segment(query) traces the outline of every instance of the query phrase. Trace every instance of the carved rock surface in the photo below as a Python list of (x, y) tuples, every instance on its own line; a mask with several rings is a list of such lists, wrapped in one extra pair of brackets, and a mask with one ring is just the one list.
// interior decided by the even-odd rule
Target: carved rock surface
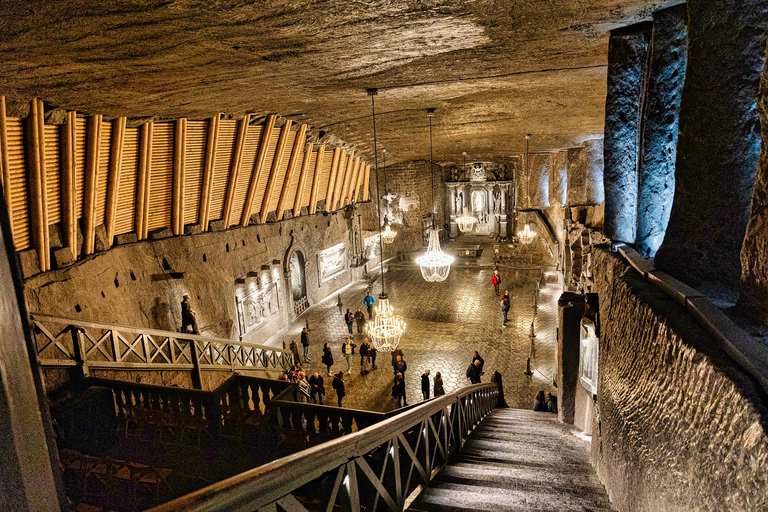
[(568, 183), (567, 181), (568, 165), (567, 151), (557, 151), (553, 156), (552, 171), (550, 177), (549, 194), (550, 204), (556, 203), (562, 206), (566, 204), (567, 197), (566, 194)]
[(528, 169), (528, 173), (526, 181), (526, 192), (528, 195), (527, 207), (534, 208), (545, 208), (549, 207), (549, 183), (552, 166), (552, 153), (534, 153), (529, 155)]
[(592, 206), (601, 204), (604, 200), (603, 175), (604, 170), (603, 149), (603, 138), (586, 140), (582, 148), (568, 149), (567, 201), (570, 206)]

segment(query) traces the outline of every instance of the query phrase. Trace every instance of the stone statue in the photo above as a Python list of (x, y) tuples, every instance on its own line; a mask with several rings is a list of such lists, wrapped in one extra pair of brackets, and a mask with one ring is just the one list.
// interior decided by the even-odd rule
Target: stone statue
[(459, 171), (456, 167), (452, 167), (450, 173), (450, 181), (459, 181), (460, 175)]
[(458, 192), (456, 196), (456, 206), (455, 210), (457, 214), (461, 214), (463, 210), (463, 194), (462, 192)]
[(494, 213), (498, 214), (501, 213), (501, 192), (500, 190), (496, 190), (493, 194), (493, 209)]
[(191, 334), (199, 334), (198, 327), (197, 327), (195, 311), (191, 309), (190, 294), (185, 292), (182, 297), (181, 305), (182, 313), (182, 320), (181, 333), (188, 333), (191, 329)]

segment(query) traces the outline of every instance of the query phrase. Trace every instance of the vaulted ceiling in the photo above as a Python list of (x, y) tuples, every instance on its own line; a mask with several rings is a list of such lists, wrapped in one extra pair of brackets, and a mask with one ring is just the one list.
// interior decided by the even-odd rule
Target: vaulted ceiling
[(274, 113), (314, 127), (314, 137), (337, 138), (356, 146), (365, 158), (372, 161), (371, 103), (365, 88), (376, 87), (378, 146), (388, 148), (388, 163), (429, 157), (426, 107), (437, 108), (434, 124), (435, 161), (459, 161), (464, 150), (470, 159), (498, 159), (524, 150), (526, 132), (533, 134), (531, 150), (559, 149), (579, 144), (582, 140), (603, 133), (608, 30), (648, 19), (654, 10), (680, 2), (676, 0), (402, 0), (398, 1), (306, 0), (130, 0), (115, 2), (76, 0), (17, 1), (0, 3), (0, 90), (12, 103), (38, 96), (55, 106), (108, 116), (205, 119), (218, 112), (239, 116), (247, 112), (259, 115)]

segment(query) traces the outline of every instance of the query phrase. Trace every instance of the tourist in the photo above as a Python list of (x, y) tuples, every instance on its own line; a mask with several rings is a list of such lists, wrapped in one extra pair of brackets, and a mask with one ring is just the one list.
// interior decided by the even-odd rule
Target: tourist
[(441, 372), (437, 372), (434, 378), (434, 396), (437, 397), (445, 395), (445, 392), (442, 379)]
[(298, 384), (297, 395), (297, 400), (300, 402), (308, 402), (310, 398), (310, 386), (307, 380), (304, 372), (299, 372), (297, 384)]
[(397, 408), (401, 407), (408, 406), (406, 398), (406, 391), (404, 377), (402, 373), (397, 373), (395, 376), (393, 388), (392, 392), (392, 396), (397, 399)]
[(534, 400), (533, 409), (535, 411), (543, 412), (547, 412), (546, 400), (545, 395), (543, 390), (539, 391)]
[(396, 374), (400, 373), (404, 375), (407, 369), (407, 363), (406, 363), (401, 355), (397, 355), (396, 358), (394, 366), (394, 373)]
[(186, 333), (190, 332), (195, 335), (199, 334), (196, 319), (196, 313), (191, 309), (190, 294), (185, 292), (182, 296), (181, 306), (182, 320), (181, 332)]
[(370, 346), (369, 353), (371, 361), (371, 369), (372, 371), (377, 369), (376, 360), (377, 354), (378, 352), (376, 347), (372, 344)]
[(491, 378), (491, 382), (497, 384), (499, 393), (498, 398), (498, 404), (503, 407), (508, 407), (505, 400), (503, 382), (501, 373), (497, 370), (493, 372)]
[(325, 393), (324, 386), (324, 382), (322, 376), (321, 377), (317, 371), (309, 378), (310, 393), (313, 403), (318, 403), (318, 397), (319, 399), (319, 404), (324, 405), (323, 401), (323, 397)]
[(370, 291), (364, 299), (363, 303), (367, 308), (369, 321), (373, 321), (374, 315), (374, 311), (375, 299)]
[(303, 346), (304, 354), (304, 362), (308, 362), (312, 360), (309, 357), (309, 345), (308, 332), (307, 327), (303, 327), (301, 335), (301, 342)]
[(479, 361), (480, 363), (480, 369), (481, 375), (483, 374), (484, 360), (481, 356), (480, 356), (478, 351), (474, 351), (473, 356), (472, 362), (474, 365), (475, 361)]
[(424, 400), (428, 400), (430, 397), (430, 380), (429, 378), (430, 370), (426, 369), (421, 377), (421, 388)]
[(470, 380), (470, 384), (477, 384), (481, 383), (481, 372), (480, 370), (481, 366), (479, 360), (475, 360), (474, 362), (469, 365), (466, 371), (466, 375)]
[(333, 365), (334, 361), (331, 349), (329, 343), (324, 343), (323, 354), (321, 358), (321, 362), (326, 365), (328, 374), (328, 376), (332, 376), (331, 369), (332, 364)]
[(354, 349), (357, 345), (352, 343), (350, 337), (347, 337), (342, 345), (342, 352), (345, 358), (347, 365), (348, 369), (347, 373), (351, 375), (351, 358), (354, 353)]
[(334, 378), (332, 384), (333, 389), (336, 391), (338, 402), (338, 407), (342, 407), (342, 400), (345, 395), (345, 389), (343, 371), (340, 371)]
[(361, 363), (360, 361), (361, 369), (361, 375), (365, 375), (369, 373), (368, 367), (370, 354), (369, 353), (370, 349), (370, 345), (367, 338), (364, 338), (363, 342), (360, 349)]
[[(403, 357), (404, 355), (403, 350), (398, 347), (392, 351), (391, 354), (391, 362), (393, 369), (395, 368), (397, 360), (397, 356)], [(394, 370), (394, 374), (396, 374), (398, 370)]]
[(501, 306), (502, 318), (502, 327), (506, 329), (506, 324), (508, 320), (507, 317), (510, 306), (509, 290), (505, 290), (504, 294), (501, 298), (501, 303), (500, 301)]
[(350, 309), (347, 309), (347, 311), (344, 317), (348, 328), (349, 334), (353, 334), (353, 328), (354, 316)]
[(294, 364), (300, 364), (301, 361), (297, 344), (296, 344), (295, 340), (291, 340), (289, 348), (293, 356)]
[(557, 401), (557, 396), (552, 394), (553, 393), (547, 393), (547, 396), (546, 407), (549, 412), (556, 413), (558, 412)]
[(365, 322), (365, 317), (360, 308), (357, 308), (356, 312), (354, 314), (354, 319), (356, 320), (357, 324), (357, 328), (358, 334), (362, 334), (366, 321)]
[(499, 296), (499, 292), (500, 278), (498, 269), (494, 269), (494, 271), (491, 280), (492, 284), (493, 284), (496, 296)]

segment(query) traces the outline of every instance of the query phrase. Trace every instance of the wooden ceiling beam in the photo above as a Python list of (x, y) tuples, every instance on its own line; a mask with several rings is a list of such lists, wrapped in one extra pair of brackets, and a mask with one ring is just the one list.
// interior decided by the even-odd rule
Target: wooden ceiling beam
[(370, 176), (370, 165), (366, 165), (365, 174), (363, 182), (363, 201), (368, 201), (369, 199)]
[(76, 112), (68, 111), (61, 142), (60, 155), (62, 164), (61, 173), (61, 201), (65, 243), (70, 249), (73, 258), (77, 258), (77, 221), (75, 179), (75, 148)]
[(358, 179), (362, 163), (362, 157), (356, 157), (350, 182), (349, 186), (343, 200), (345, 204), (350, 204), (353, 202), (352, 198)]
[(344, 171), (337, 180), (332, 201), (333, 205), (331, 210), (336, 210), (340, 206), (343, 188), (345, 183), (348, 183), (349, 175), (351, 174), (354, 156), (354, 149), (352, 152), (347, 154), (346, 162), (344, 166)]
[(225, 204), (224, 219), (225, 228), (229, 228), (233, 224), (232, 219), (233, 212), (234, 198), (236, 192), (245, 145), (251, 116), (250, 114), (246, 114), (244, 118), (239, 122), (234, 151), (230, 167)]
[(321, 171), (323, 167), (325, 154), (325, 145), (320, 145), (317, 151), (312, 186), (310, 194), (308, 209), (309, 214), (315, 214), (317, 209), (317, 197), (319, 188)]
[(110, 247), (114, 238), (117, 207), (118, 203), (119, 185), (121, 177), (124, 141), (127, 119), (124, 117), (118, 117), (113, 124), (111, 144), (110, 161), (106, 205), (105, 224), (107, 235), (107, 242)]
[(302, 152), (306, 139), (307, 124), (301, 124), (297, 132), (282, 186), (281, 193), (278, 201), (276, 213), (277, 221), (282, 220), (284, 214), (284, 210), (294, 173), (298, 162), (301, 157)]
[(212, 187), (212, 183), (215, 165), (219, 130), (219, 122), (222, 114), (218, 114), (209, 119), (206, 146), (206, 151), (204, 165), (203, 178), (201, 188), (201, 196), (199, 206), (198, 222), (202, 231), (207, 231), (209, 224), (209, 217)]
[(362, 183), (365, 173), (366, 163), (361, 160), (358, 170), (354, 188), (350, 197), (350, 203), (354, 203), (358, 202), (360, 187)]
[(30, 204), (29, 202), (32, 239), (38, 255), (39, 265), (41, 272), (50, 269), (49, 256), (48, 210), (45, 156), (44, 117), (44, 106), (41, 100), (33, 98), (31, 104), (31, 113), (27, 120), (27, 173)]
[(268, 147), (270, 142), (276, 119), (276, 115), (273, 114), (268, 116), (263, 130), (254, 166), (241, 219), (241, 226), (248, 226), (253, 209), (258, 183), (263, 173)]
[(97, 193), (99, 174), (99, 157), (101, 140), (102, 120), (102, 115), (93, 115), (88, 118), (87, 132), (86, 151), (85, 184), (83, 215), (84, 222), (83, 245), (84, 243), (83, 251), (86, 256), (94, 252), (95, 236), (95, 224)]
[(304, 156), (298, 181), (297, 188), (294, 200), (293, 213), (293, 217), (298, 217), (301, 212), (302, 202), (306, 188), (306, 183), (309, 172), (308, 171), (311, 158), (313, 151), (313, 143), (307, 143), (304, 150)]
[(275, 207), (271, 203), (271, 198), (274, 192), (276, 185), (279, 169), (282, 164), (282, 158), (287, 142), (288, 135), (292, 126), (292, 120), (286, 120), (281, 130), (266, 187), (265, 195), (262, 201), (262, 206), (260, 214), (260, 222), (265, 224), (268, 213)]
[(135, 212), (136, 217), (135, 224), (135, 229), (139, 240), (145, 239), (148, 234), (148, 226), (149, 186), (151, 167), (151, 160), (153, 129), (153, 122), (149, 121), (140, 127), (139, 159), (138, 166), (139, 172), (137, 183), (136, 205)]
[(175, 121), (174, 126), (174, 151), (172, 188), (173, 192), (172, 197), (172, 215), (171, 224), (174, 235), (179, 235), (184, 234), (184, 218), (185, 212), (184, 197), (185, 199), (184, 189), (186, 166), (187, 121), (184, 117)]
[(336, 147), (333, 154), (330, 171), (328, 179), (325, 201), (325, 211), (330, 211), (332, 197), (337, 175), (338, 173), (342, 153), (340, 147)]

